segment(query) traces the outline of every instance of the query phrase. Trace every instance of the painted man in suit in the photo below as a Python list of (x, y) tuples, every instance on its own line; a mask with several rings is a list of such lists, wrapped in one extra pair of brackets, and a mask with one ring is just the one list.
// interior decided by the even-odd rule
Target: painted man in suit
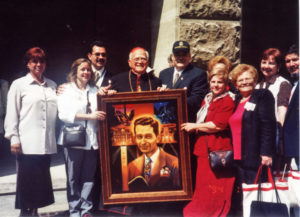
[[(150, 190), (159, 189), (173, 189), (180, 186), (179, 175), (178, 158), (166, 152), (161, 148), (159, 148), (157, 144), (159, 141), (159, 124), (158, 120), (151, 116), (143, 116), (136, 119), (133, 123), (133, 129), (136, 143), (142, 155), (129, 163), (128, 170), (129, 184), (135, 181), (136, 177), (144, 177), (141, 179), (145, 180), (146, 185), (148, 185)], [(139, 190), (134, 188), (133, 188), (133, 190)]]
[(285, 63), (286, 67), (290, 74), (292, 81), (293, 87), (291, 93), (290, 100), (284, 123), (283, 130), (283, 137), (285, 156), (291, 160), (294, 157), (296, 164), (293, 169), (299, 169), (299, 55), (297, 46), (293, 45), (288, 51), (285, 57)]
[(163, 85), (170, 89), (187, 89), (187, 100), (189, 115), (189, 121), (195, 121), (197, 111), (199, 110), (201, 104), (204, 97), (208, 92), (208, 85), (206, 72), (204, 70), (194, 66), (191, 63), (190, 45), (185, 41), (176, 41), (173, 45), (172, 53), (172, 57), (174, 66), (166, 69), (160, 72), (159, 78), (161, 79)]

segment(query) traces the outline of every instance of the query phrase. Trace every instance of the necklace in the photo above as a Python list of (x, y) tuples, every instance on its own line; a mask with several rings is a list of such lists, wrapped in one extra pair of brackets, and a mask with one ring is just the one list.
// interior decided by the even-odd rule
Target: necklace
[[(131, 73), (132, 73), (130, 69), (129, 74), (129, 83), (131, 91), (131, 92), (135, 92), (132, 87), (131, 78)], [(150, 89), (151, 92), (152, 90), (152, 86), (151, 85), (150, 78), (147, 72), (145, 73), (147, 73), (148, 81)]]

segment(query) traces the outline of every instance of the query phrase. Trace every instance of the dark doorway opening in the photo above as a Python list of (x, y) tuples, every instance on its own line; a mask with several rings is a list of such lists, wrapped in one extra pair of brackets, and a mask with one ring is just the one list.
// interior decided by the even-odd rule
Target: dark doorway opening
[(244, 0), (242, 5), (243, 9), (242, 18), (242, 45), (241, 62), (254, 65), (258, 70), (262, 53), (266, 49), (272, 47), (279, 48), (284, 53), (293, 43), (298, 43), (299, 37), (299, 4), (298, 0), (291, 0), (287, 1), (283, 0)]
[(25, 67), (22, 63), (22, 59), (26, 50), (34, 46), (39, 46), (45, 49), (48, 56), (47, 71), (47, 76), (59, 83), (64, 82), (72, 62), (79, 57), (86, 57), (86, 49), (91, 40), (99, 38), (105, 41), (108, 47), (109, 57), (107, 66), (110, 71), (115, 74), (128, 69), (127, 61), (130, 50), (136, 46), (142, 46), (149, 50), (151, 47), (150, 41), (151, 33), (151, 0), (111, 0), (107, 1), (91, 0), (79, 0), (75, 1), (67, 0), (28, 0), (24, 1), (18, 0), (0, 1), (0, 56), (1, 78), (11, 81), (24, 72)]

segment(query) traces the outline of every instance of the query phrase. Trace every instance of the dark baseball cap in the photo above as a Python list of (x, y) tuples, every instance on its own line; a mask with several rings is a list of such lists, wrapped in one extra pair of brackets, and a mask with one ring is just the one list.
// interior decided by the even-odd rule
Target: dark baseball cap
[(173, 51), (173, 53), (180, 52), (180, 51), (187, 52), (187, 53), (190, 52), (190, 46), (188, 42), (184, 41), (179, 40), (181, 41), (176, 41), (173, 45), (172, 53)]

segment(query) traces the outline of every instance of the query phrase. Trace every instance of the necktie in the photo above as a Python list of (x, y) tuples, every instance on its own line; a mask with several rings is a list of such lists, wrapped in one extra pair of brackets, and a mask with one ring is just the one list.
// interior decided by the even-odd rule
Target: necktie
[(136, 88), (137, 86), (137, 92), (141, 92), (140, 78), (138, 75), (137, 79), (137, 83)]
[(179, 73), (177, 71), (175, 74), (175, 77), (173, 81), (173, 86), (174, 86), (179, 78)]
[(150, 179), (151, 173), (151, 158), (148, 158), (146, 155), (146, 160), (144, 168), (144, 176), (147, 181)]

